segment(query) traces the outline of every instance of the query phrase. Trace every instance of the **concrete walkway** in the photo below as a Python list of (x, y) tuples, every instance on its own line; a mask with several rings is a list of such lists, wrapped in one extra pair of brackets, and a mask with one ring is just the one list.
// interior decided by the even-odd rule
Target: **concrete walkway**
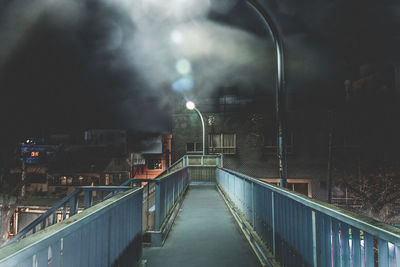
[(242, 267), (260, 266), (257, 259), (224, 202), (222, 198), (216, 190), (215, 186), (203, 185), (194, 186), (190, 186), (180, 211), (178, 215), (163, 247), (159, 248), (143, 248), (143, 259), (147, 260), (146, 267), (198, 267), (208, 267), (212, 266), (219, 267)]

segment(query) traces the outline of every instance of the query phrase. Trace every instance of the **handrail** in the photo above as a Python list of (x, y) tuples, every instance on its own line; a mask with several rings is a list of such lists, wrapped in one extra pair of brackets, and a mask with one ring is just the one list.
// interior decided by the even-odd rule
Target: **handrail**
[(298, 193), (270, 184), (261, 181), (241, 173), (231, 170), (223, 168), (219, 168), (222, 170), (267, 188), (272, 191), (276, 192), (301, 203), (308, 207), (342, 221), (345, 223), (364, 230), (375, 236), (389, 241), (394, 244), (400, 245), (400, 229), (378, 221), (368, 217), (348, 211), (327, 203), (310, 198)]
[(140, 258), (142, 254), (142, 188), (132, 188), (79, 213), (65, 220), (7, 246), (0, 248), (0, 266), (132, 266), (139, 266)]
[[(207, 158), (216, 158), (216, 165), (214, 166), (222, 166), (222, 156), (220, 155), (185, 155), (176, 161), (169, 167), (157, 176), (156, 179), (159, 178), (160, 178), (166, 174), (167, 174), (174, 170), (174, 169), (178, 164), (182, 163), (182, 168), (189, 166), (204, 166), (204, 159)], [(200, 158), (202, 164), (198, 165), (190, 165), (190, 161), (188, 160), (191, 158)]]
[(375, 261), (381, 266), (390, 266), (396, 262), (400, 262), (400, 229), (375, 220), (302, 195), (261, 181), (238, 172), (218, 167), (216, 176), (218, 187), (224, 196), (228, 197), (232, 209), (250, 236), (249, 238), (265, 260), (274, 258), (284, 266), (295, 266), (299, 265), (312, 266), (368, 266), (373, 266)]
[[(99, 191), (102, 193), (101, 202), (113, 196), (117, 193), (128, 190), (132, 187), (128, 186), (124, 186), (126, 182), (128, 185), (131, 179), (130, 179), (124, 183), (120, 186), (84, 186), (78, 187), (72, 192), (59, 201), (51, 208), (44, 213), (28, 225), (16, 235), (11, 239), (4, 243), (1, 247), (2, 247), (15, 242), (21, 238), (23, 238), (31, 231), (35, 234), (37, 225), (42, 224), (42, 229), (46, 228), (46, 222), (49, 217), (53, 215), (51, 225), (56, 223), (56, 213), (61, 207), (63, 211), (62, 221), (66, 219), (67, 207), (68, 201), (70, 210), (69, 217), (70, 217), (76, 214), (78, 210), (78, 195), (83, 192), (84, 194), (84, 209), (91, 207), (93, 203), (92, 200), (92, 193), (95, 191)], [(102, 196), (105, 191), (113, 191), (105, 197)]]

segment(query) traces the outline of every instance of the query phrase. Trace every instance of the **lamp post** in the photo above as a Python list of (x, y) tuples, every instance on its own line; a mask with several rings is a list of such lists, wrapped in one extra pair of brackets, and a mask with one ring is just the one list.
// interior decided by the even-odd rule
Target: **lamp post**
[(203, 117), (199, 110), (196, 108), (194, 102), (190, 101), (187, 101), (186, 104), (186, 108), (190, 110), (195, 110), (199, 116), (202, 124), (202, 128), (203, 146), (203, 157), (205, 154), (205, 127)]
[(263, 19), (268, 28), (270, 34), (273, 39), (275, 47), (277, 69), (276, 76), (276, 100), (275, 109), (277, 120), (277, 133), (278, 155), (280, 182), (281, 187), (287, 188), (287, 159), (286, 136), (287, 110), (286, 101), (285, 71), (284, 62), (284, 53), (283, 40), (276, 24), (268, 12), (259, 2), (259, 0), (245, 0)]

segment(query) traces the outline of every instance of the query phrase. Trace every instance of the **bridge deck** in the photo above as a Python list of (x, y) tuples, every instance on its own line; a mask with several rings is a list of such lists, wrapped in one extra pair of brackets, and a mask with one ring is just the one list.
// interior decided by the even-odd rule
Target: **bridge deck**
[(247, 241), (241, 232), (234, 219), (225, 204), (222, 198), (215, 189), (215, 186), (197, 185), (199, 186), (190, 186), (180, 211), (165, 243), (163, 247), (158, 248), (156, 247), (144, 248), (142, 259), (147, 260), (147, 267), (155, 267), (162, 266), (166, 267), (207, 266), (227, 266), (231, 267), (238, 266), (259, 266), (259, 262), (252, 251)]

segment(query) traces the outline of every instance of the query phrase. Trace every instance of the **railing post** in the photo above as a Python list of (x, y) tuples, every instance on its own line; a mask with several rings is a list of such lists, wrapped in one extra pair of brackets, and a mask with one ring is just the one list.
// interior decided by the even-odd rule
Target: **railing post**
[(42, 222), (42, 229), (41, 227), (42, 230), (45, 229), (46, 225), (47, 218), (45, 218)]
[(55, 224), (57, 221), (57, 213), (56, 212), (58, 211), (54, 211), (54, 213), (52, 215), (52, 224)]
[(254, 201), (254, 184), (255, 183), (251, 182), (251, 186), (252, 202), (252, 225), (254, 229), (255, 227), (255, 216)]
[(65, 220), (66, 218), (66, 213), (67, 207), (66, 209), (66, 204), (64, 204), (63, 207), (63, 211), (62, 220)]
[(389, 257), (388, 242), (379, 238), (378, 241), (378, 260), (379, 266), (389, 266)]
[(73, 216), (76, 212), (77, 208), (77, 194), (76, 194), (72, 196), (70, 200), (70, 210), (69, 217)]
[(150, 213), (149, 208), (150, 188), (150, 182), (147, 182), (147, 190), (146, 209), (147, 209), (146, 212), (146, 225), (147, 223), (146, 228), (148, 231), (149, 227), (149, 219)]
[(312, 245), (313, 251), (313, 266), (317, 267), (317, 244), (316, 227), (316, 214), (314, 210), (312, 210), (312, 237), (313, 247)]
[(155, 230), (160, 230), (160, 211), (161, 205), (160, 196), (160, 192), (161, 188), (160, 183), (156, 183), (155, 186), (155, 222), (154, 224)]
[(371, 267), (375, 266), (374, 261), (375, 254), (374, 249), (374, 237), (368, 233), (364, 232), (364, 241), (365, 259), (365, 266), (367, 267)]
[(272, 224), (272, 241), (273, 249), (272, 247), (274, 257), (276, 257), (276, 242), (275, 225), (275, 208), (274, 210), (275, 204), (274, 197), (274, 193), (272, 190), (271, 195), (271, 206)]
[(92, 191), (90, 190), (85, 190), (84, 195), (84, 209), (86, 209), (92, 206)]

